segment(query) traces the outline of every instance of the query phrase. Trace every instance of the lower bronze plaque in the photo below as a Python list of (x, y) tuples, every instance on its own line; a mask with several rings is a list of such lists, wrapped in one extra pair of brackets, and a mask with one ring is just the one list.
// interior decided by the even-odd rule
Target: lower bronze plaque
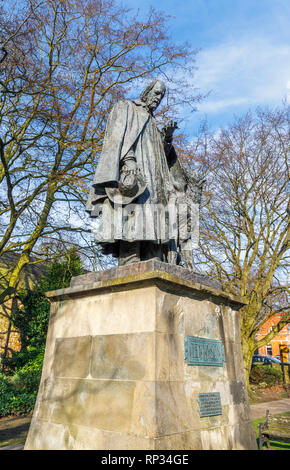
[(198, 399), (198, 400), (200, 407), (199, 412), (201, 417), (213, 416), (222, 415), (222, 409), (220, 393), (219, 392), (216, 392), (212, 393), (200, 393)]

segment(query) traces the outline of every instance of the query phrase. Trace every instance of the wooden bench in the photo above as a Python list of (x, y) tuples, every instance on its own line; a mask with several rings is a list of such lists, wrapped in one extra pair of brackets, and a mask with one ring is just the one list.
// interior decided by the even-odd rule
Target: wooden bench
[(277, 415), (270, 415), (269, 410), (266, 410), (266, 418), (264, 422), (258, 424), (259, 430), (259, 450), (261, 450), (264, 443), (266, 443), (267, 447), (270, 448), (270, 440), (273, 440), (285, 442), (290, 442), (290, 414), (285, 416)]

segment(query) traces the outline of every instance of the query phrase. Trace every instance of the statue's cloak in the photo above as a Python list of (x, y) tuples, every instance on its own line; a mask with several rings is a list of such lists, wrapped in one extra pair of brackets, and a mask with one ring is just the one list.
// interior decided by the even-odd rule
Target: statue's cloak
[(149, 119), (149, 113), (139, 113), (136, 107), (142, 104), (138, 101), (133, 102), (125, 100), (117, 102), (114, 106), (110, 114), (107, 122), (103, 145), (93, 182), (85, 210), (91, 214), (94, 205), (106, 196), (105, 187), (117, 187), (120, 174), (120, 163), (122, 159), (134, 145)]
[[(189, 206), (185, 198), (187, 183), (183, 171), (172, 144), (165, 142), (162, 134), (157, 127), (155, 119), (148, 111), (144, 102), (137, 101), (119, 101), (113, 108), (108, 118), (102, 150), (87, 204), (86, 209), (92, 219), (92, 231), (97, 242), (109, 253), (118, 253), (118, 242), (121, 240), (129, 242), (138, 241), (147, 241), (168, 246), (171, 241), (176, 243), (180, 240), (186, 240), (190, 235), (188, 231), (188, 212)], [(127, 205), (120, 206), (110, 199), (110, 188), (118, 188), (122, 160), (129, 151), (133, 151), (135, 157), (138, 170), (143, 177), (146, 184), (143, 193), (133, 200)]]

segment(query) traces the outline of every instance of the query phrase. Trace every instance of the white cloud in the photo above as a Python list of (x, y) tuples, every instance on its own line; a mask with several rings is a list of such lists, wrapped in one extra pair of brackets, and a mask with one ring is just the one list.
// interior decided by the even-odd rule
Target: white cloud
[(257, 37), (249, 36), (241, 39), (233, 40), (221, 43), (217, 46), (200, 51), (197, 62), (199, 68), (195, 77), (195, 85), (203, 92), (211, 91), (210, 96), (199, 105), (200, 112), (219, 112), (227, 108), (243, 105), (248, 106), (253, 105), (280, 105), (287, 94), (287, 83), (290, 79), (290, 46), (283, 44), (274, 44), (266, 37)]
[(243, 105), (248, 103), (248, 100), (245, 98), (239, 97), (241, 98), (233, 98), (235, 97), (227, 99), (221, 100), (212, 100), (208, 99), (204, 101), (200, 106), (199, 104), (199, 110), (206, 113), (211, 112), (217, 112), (220, 110), (231, 107), (236, 106)]

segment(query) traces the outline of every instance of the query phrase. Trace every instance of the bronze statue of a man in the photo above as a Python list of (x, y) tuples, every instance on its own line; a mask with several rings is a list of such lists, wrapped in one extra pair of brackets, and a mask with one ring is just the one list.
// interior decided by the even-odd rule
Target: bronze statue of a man
[(153, 114), (164, 96), (166, 90), (163, 82), (158, 79), (149, 84), (141, 94), (140, 100), (127, 100), (116, 102), (109, 116), (102, 149), (86, 208), (92, 218), (97, 218), (93, 230), (95, 238), (104, 254), (111, 254), (118, 259), (119, 265), (147, 260), (154, 258), (167, 262), (177, 264), (181, 258), (178, 249), (179, 243), (190, 240), (190, 230), (181, 241), (178, 215), (176, 216), (178, 201), (184, 201), (188, 184), (186, 176), (177, 158), (172, 142), (173, 133), (177, 127), (176, 122), (171, 122), (160, 131), (157, 126)]

